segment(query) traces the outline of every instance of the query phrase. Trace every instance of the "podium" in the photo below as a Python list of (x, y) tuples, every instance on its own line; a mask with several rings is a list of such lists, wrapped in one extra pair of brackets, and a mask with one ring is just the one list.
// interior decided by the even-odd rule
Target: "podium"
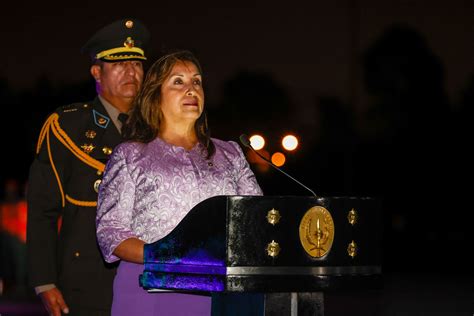
[(217, 196), (205, 200), (194, 207), (170, 234), (156, 242), (144, 246), (144, 270), (139, 280), (141, 287), (150, 292), (162, 289), (186, 292), (225, 293), (238, 292), (265, 293), (265, 315), (324, 315), (324, 291), (375, 289), (381, 286), (381, 266), (382, 218), (380, 201), (369, 197), (313, 197), (291, 196)]

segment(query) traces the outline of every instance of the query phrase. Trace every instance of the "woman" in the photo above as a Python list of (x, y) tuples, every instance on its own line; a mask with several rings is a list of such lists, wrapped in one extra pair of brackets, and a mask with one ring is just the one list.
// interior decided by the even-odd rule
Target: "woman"
[(167, 235), (186, 215), (200, 201), (216, 195), (262, 195), (261, 190), (238, 144), (210, 138), (204, 107), (204, 93), (202, 83), (202, 73), (198, 60), (189, 51), (181, 51), (164, 56), (156, 61), (148, 71), (141, 91), (137, 97), (130, 117), (122, 132), (127, 141), (116, 147), (107, 164), (99, 193), (97, 219), (97, 238), (106, 262), (121, 260), (114, 282), (114, 292), (112, 315), (210, 315), (211, 301), (210, 296), (166, 292), (149, 294), (139, 286), (138, 277), (143, 271), (143, 244), (154, 242)]

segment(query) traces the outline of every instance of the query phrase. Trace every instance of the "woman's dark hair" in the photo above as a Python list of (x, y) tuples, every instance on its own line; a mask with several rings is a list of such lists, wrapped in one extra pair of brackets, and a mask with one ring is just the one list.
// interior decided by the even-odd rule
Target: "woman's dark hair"
[[(166, 55), (157, 60), (149, 69), (145, 78), (141, 89), (134, 100), (130, 117), (122, 130), (122, 135), (125, 140), (135, 141), (145, 143), (149, 143), (158, 136), (163, 117), (160, 105), (161, 97), (161, 89), (164, 82), (170, 74), (174, 65), (179, 62), (190, 62), (194, 64), (202, 75), (202, 70), (199, 62), (192, 52), (184, 50), (180, 50)], [(210, 138), (210, 131), (208, 127), (206, 111), (203, 111), (194, 126), (198, 140), (207, 149), (207, 158), (209, 158), (215, 153), (215, 147)]]

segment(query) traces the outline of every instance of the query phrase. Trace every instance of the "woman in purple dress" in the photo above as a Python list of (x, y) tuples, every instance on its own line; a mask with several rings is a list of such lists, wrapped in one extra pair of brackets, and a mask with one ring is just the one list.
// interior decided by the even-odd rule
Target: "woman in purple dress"
[(194, 206), (205, 199), (218, 195), (263, 195), (238, 143), (210, 138), (204, 106), (204, 93), (202, 83), (202, 73), (198, 60), (189, 51), (181, 51), (164, 56), (156, 61), (149, 70), (140, 93), (137, 97), (130, 117), (124, 127), (123, 135), (127, 141), (116, 147), (108, 162), (100, 188), (96, 221), (98, 241), (106, 262), (121, 260), (114, 282), (112, 315), (211, 315), (211, 296), (167, 292), (149, 293), (139, 286), (138, 279), (143, 270), (143, 247), (145, 243), (152, 243), (169, 234)]

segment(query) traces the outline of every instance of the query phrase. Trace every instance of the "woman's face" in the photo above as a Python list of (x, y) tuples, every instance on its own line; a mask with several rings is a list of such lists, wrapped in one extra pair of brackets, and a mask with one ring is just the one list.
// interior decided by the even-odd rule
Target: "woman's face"
[(161, 110), (163, 115), (163, 119), (166, 124), (180, 124), (185, 123), (194, 124), (203, 111), (204, 103), (204, 93), (202, 85), (202, 77), (194, 63), (187, 61), (178, 61), (173, 67), (169, 75), (162, 84), (161, 91)]

